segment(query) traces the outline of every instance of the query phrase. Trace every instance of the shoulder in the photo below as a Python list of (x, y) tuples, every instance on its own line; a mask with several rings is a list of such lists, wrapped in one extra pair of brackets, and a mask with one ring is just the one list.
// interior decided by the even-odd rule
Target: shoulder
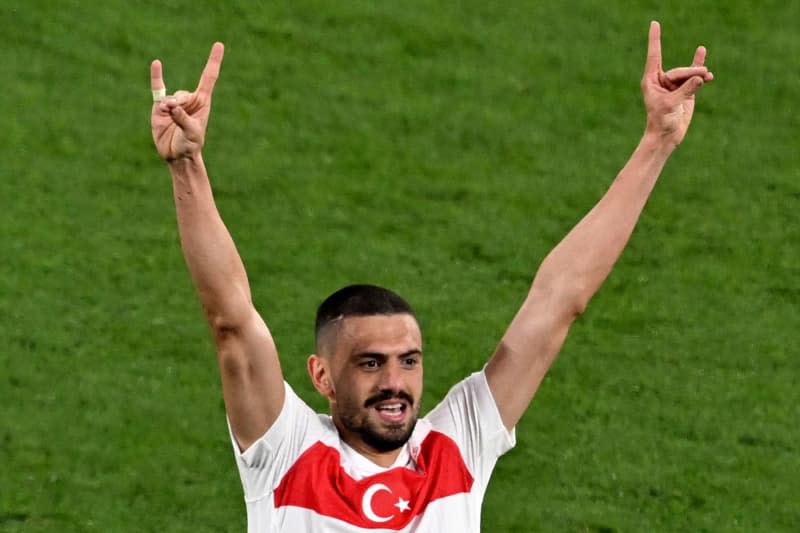
[(471, 456), (476, 457), (485, 455), (497, 457), (515, 445), (514, 431), (508, 431), (502, 423), (498, 407), (490, 390), (485, 374), (482, 370), (472, 374), (452, 387), (445, 397), (425, 418), (432, 428), (443, 433), (454, 440), (462, 450)]
[(441, 415), (447, 412), (466, 410), (473, 412), (489, 412), (496, 411), (497, 407), (488, 384), (484, 370), (481, 370), (473, 373), (452, 386), (441, 402), (434, 407), (425, 417), (436, 427), (441, 421)]
[(327, 436), (336, 431), (329, 416), (317, 413), (304, 401), (298, 396), (290, 385), (284, 381), (285, 393), (284, 403), (276, 420), (268, 430), (246, 450), (237, 454), (244, 463), (250, 465), (264, 462), (268, 457), (287, 452), (291, 455), (297, 455), (311, 442), (319, 440), (325, 440)]

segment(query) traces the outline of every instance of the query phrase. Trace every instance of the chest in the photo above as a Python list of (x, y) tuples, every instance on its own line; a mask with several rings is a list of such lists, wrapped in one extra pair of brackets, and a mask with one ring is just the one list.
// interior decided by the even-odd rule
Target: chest
[(359, 479), (351, 477), (342, 466), (339, 451), (318, 441), (302, 454), (282, 479), (273, 494), (273, 504), (276, 510), (287, 507), (310, 511), (360, 528), (402, 530), (414, 521), (420, 521), (431, 507), (440, 508), (451, 502), (461, 502), (465, 498), (451, 498), (458, 495), (469, 496), (475, 480), (467, 468), (455, 443), (443, 434), (432, 432), (423, 442), (415, 459), (416, 470), (399, 467)]

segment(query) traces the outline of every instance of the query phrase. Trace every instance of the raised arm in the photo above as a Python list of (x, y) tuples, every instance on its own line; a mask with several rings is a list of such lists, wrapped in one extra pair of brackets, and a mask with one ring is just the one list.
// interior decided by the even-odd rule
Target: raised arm
[(523, 414), (562, 346), (571, 325), (607, 277), (626, 244), (667, 159), (685, 135), (693, 114), (695, 93), (713, 77), (704, 65), (706, 49), (698, 46), (691, 66), (678, 68), (664, 72), (661, 65), (660, 28), (656, 21), (650, 25), (647, 62), (641, 84), (647, 115), (647, 126), (638, 147), (605, 194), (594, 207), (547, 256), (539, 267), (527, 297), (500, 342), (486, 368), (487, 379), (506, 427), (513, 428)]
[(266, 431), (275, 420), (283, 404), (284, 388), (277, 352), (269, 330), (253, 306), (246, 272), (230, 235), (217, 210), (201, 153), (210, 112), (213, 88), (218, 77), (223, 56), (223, 45), (215, 42), (195, 92), (179, 91), (167, 97), (160, 60), (151, 63), (151, 86), (154, 101), (151, 116), (152, 134), (158, 153), (167, 163), (172, 177), (179, 232), (183, 253), (215, 340), (226, 408), (233, 432), (242, 450), (246, 449)]

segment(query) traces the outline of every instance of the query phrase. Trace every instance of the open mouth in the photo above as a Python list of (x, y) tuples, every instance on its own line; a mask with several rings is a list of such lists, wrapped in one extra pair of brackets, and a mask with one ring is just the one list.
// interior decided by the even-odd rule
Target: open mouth
[(407, 404), (399, 401), (387, 401), (375, 405), (375, 408), (382, 420), (392, 423), (402, 422), (405, 417), (405, 413), (407, 409)]

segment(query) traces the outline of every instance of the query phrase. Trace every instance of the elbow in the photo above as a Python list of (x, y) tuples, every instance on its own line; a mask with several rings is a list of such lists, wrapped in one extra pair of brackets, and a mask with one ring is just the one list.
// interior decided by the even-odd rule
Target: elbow
[(552, 305), (566, 315), (574, 319), (585, 312), (591, 299), (599, 288), (607, 273), (601, 268), (587, 264), (579, 258), (571, 262), (555, 261), (549, 255), (542, 264), (534, 279), (532, 290), (544, 294)]
[(216, 349), (219, 368), (224, 380), (236, 382), (247, 378), (251, 372), (251, 365), (243, 348), (243, 338), (245, 326), (222, 316), (208, 317)]
[(200, 299), (207, 322), (216, 336), (236, 332), (242, 329), (251, 319), (254, 309), (249, 293), (245, 290), (235, 287), (223, 294), (200, 291)]
[(214, 334), (234, 333), (241, 330), (250, 320), (254, 310), (251, 301), (242, 301), (231, 305), (233, 302), (223, 305), (203, 305), (203, 312), (205, 313), (207, 322)]
[(586, 311), (592, 296), (593, 292), (583, 284), (573, 281), (570, 286), (564, 291), (565, 297), (565, 312), (569, 314), (573, 320), (576, 319)]
[[(565, 320), (571, 323), (585, 312), (591, 298), (591, 293), (584, 284), (581, 283), (574, 278), (563, 278), (554, 280), (546, 286), (538, 286), (534, 285), (532, 289), (531, 300), (537, 300), (541, 299), (549, 302), (548, 307)], [(534, 292), (539, 294), (534, 296)]]
[(218, 312), (213, 312), (207, 309), (205, 311), (206, 319), (215, 337), (234, 332), (239, 329), (237, 322), (230, 314)]
[(571, 323), (578, 319), (578, 317), (584, 313), (588, 305), (588, 300), (576, 299), (573, 299), (567, 300), (558, 303), (558, 308), (565, 321)]
[(213, 311), (208, 308), (204, 309), (206, 319), (213, 334), (218, 343), (228, 338), (235, 337), (244, 329), (250, 318), (252, 307), (250, 307), (246, 310), (237, 311)]
[(572, 292), (567, 300), (567, 312), (571, 314), (573, 319), (575, 319), (586, 311), (591, 297), (588, 292), (578, 287)]
[(251, 371), (250, 363), (240, 350), (236, 350), (230, 343), (218, 343), (217, 348), (217, 356), (220, 373), (224, 381), (235, 382), (240, 382), (244, 380), (250, 375)]

